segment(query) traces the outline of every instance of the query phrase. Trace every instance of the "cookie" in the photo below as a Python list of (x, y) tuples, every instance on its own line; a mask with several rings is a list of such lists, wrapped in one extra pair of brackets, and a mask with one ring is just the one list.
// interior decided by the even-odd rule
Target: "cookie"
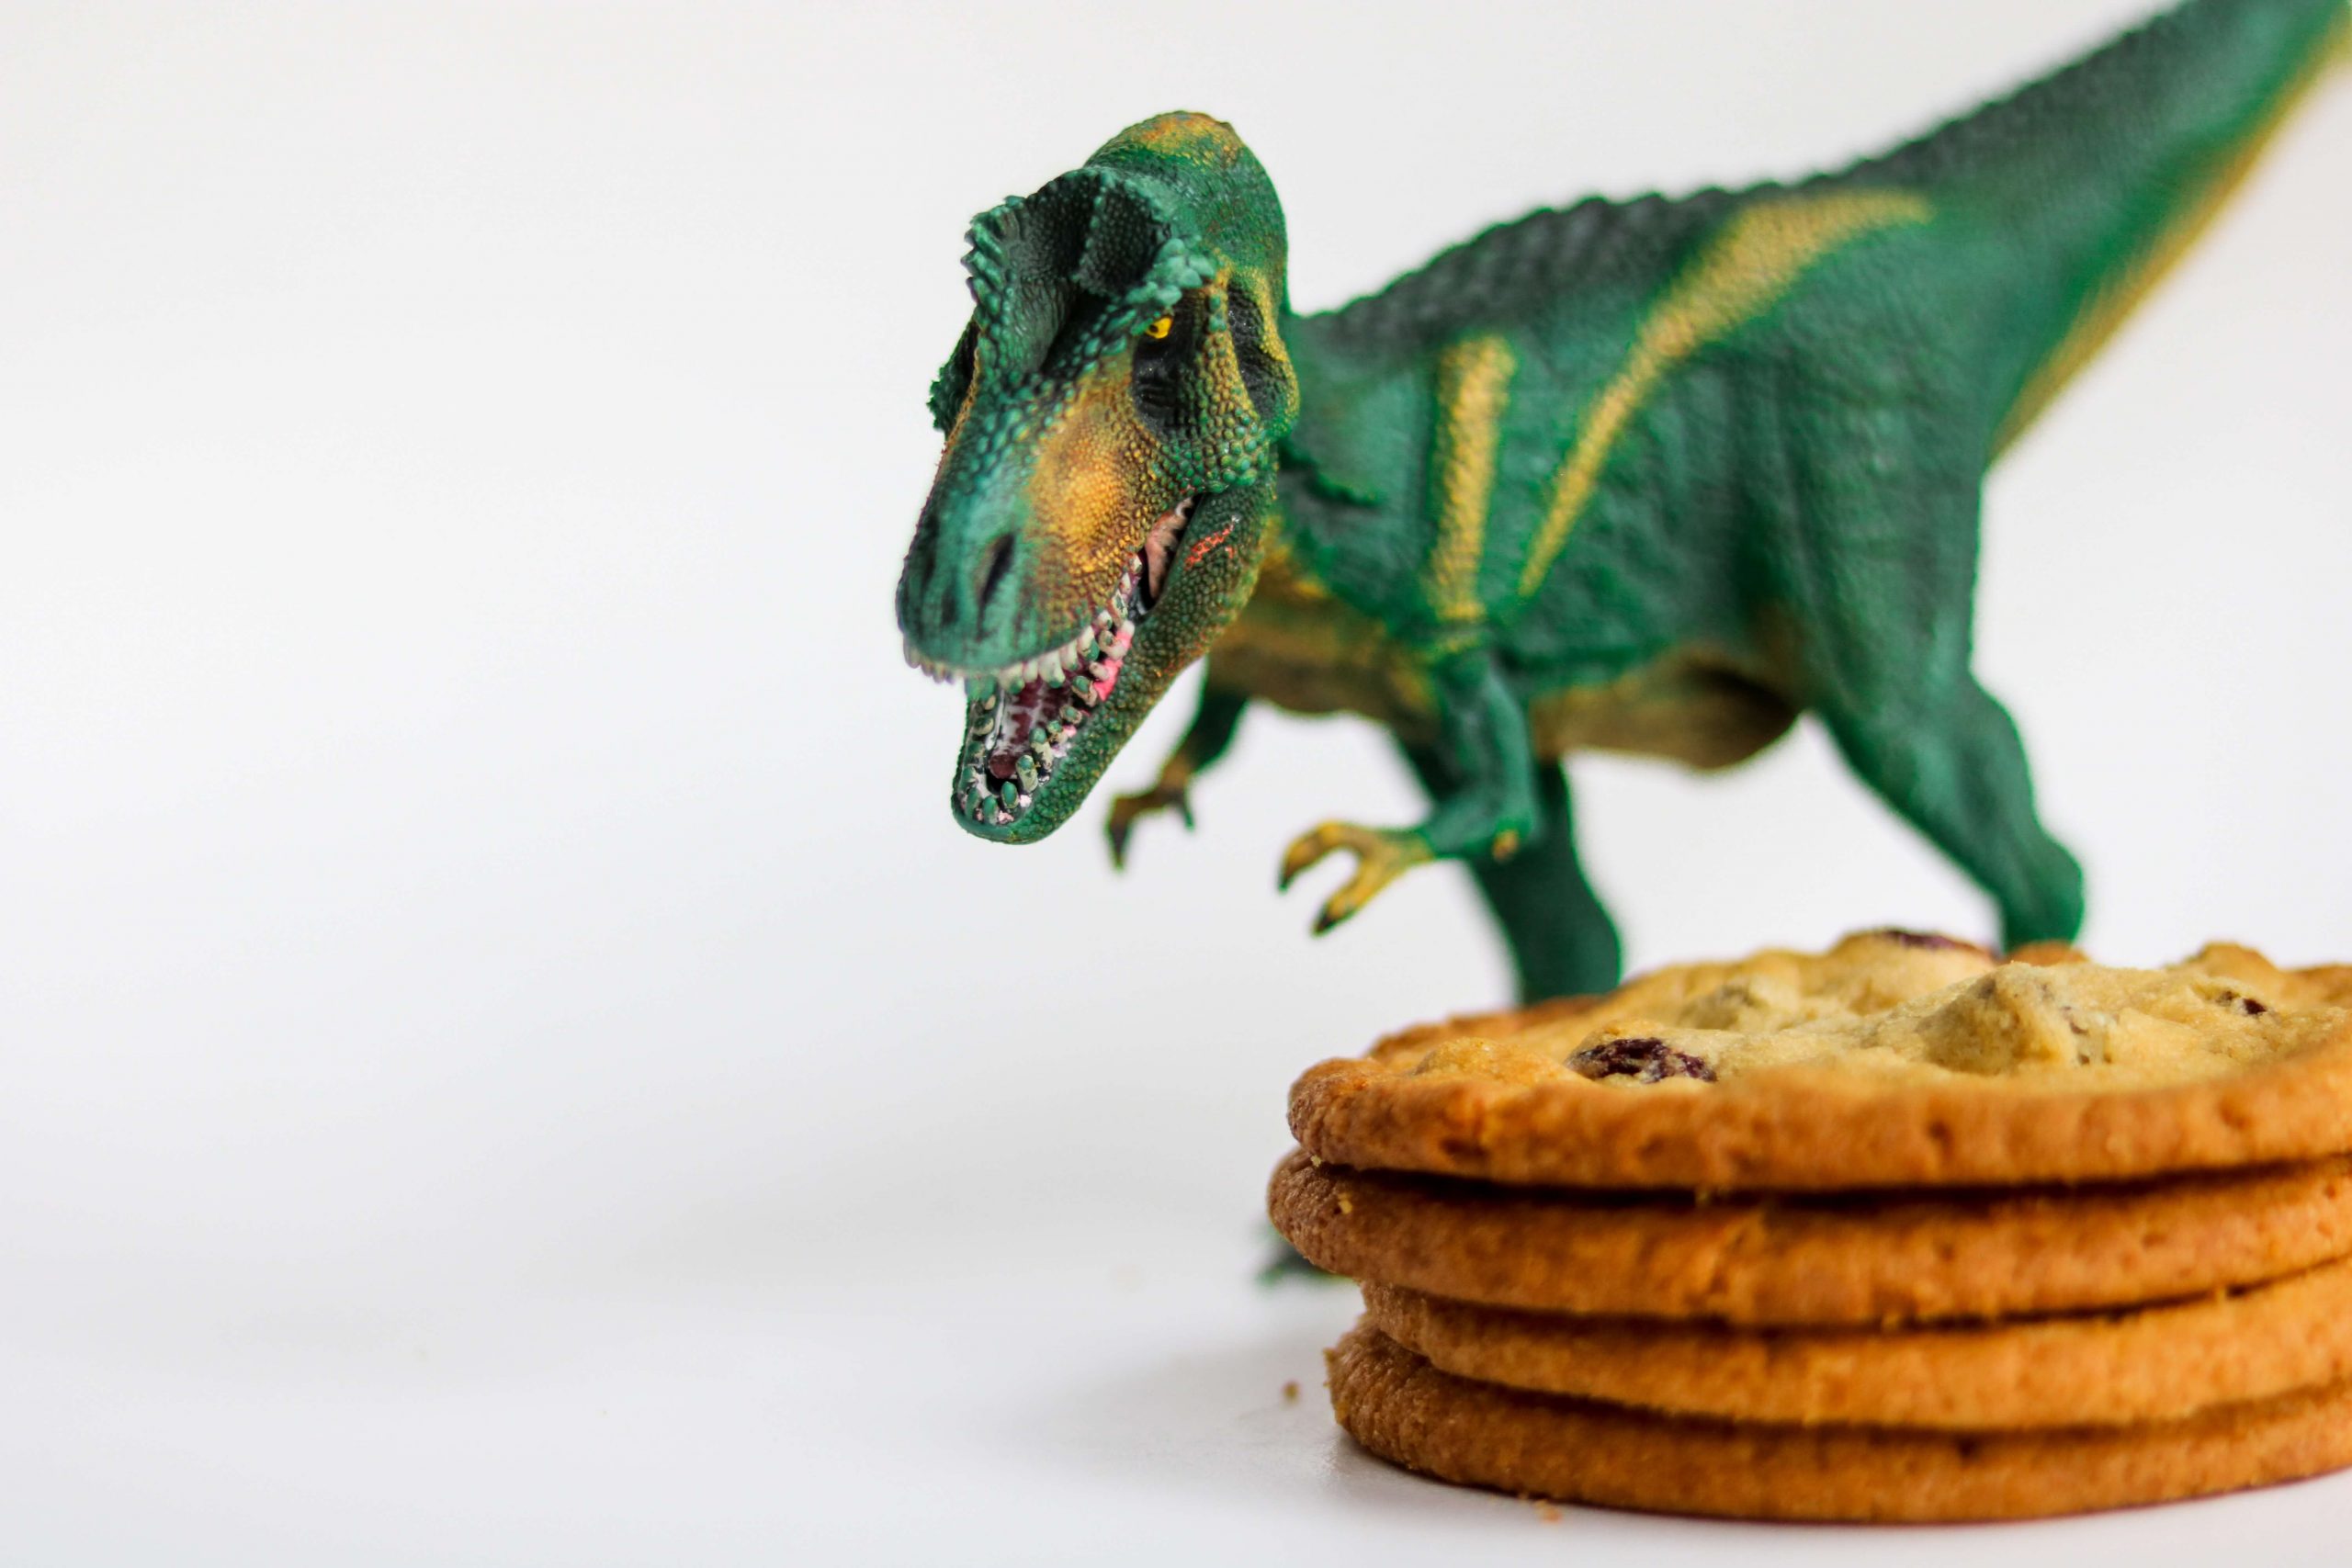
[(1291, 1091), (1291, 1124), (1304, 1148), (1332, 1163), (1475, 1177), (1510, 1183), (1702, 1190), (1817, 1190), (2109, 1180), (2328, 1156), (2352, 1149), (2352, 976), (2344, 967), (2283, 972), (2247, 949), (2217, 945), (2165, 970), (2117, 969), (2079, 961), (2007, 962), (1951, 939), (1870, 931), (1817, 956), (1771, 951), (1737, 963), (1681, 965), (1645, 976), (1602, 998), (1425, 1026), (1382, 1043), (1366, 1057), (1327, 1062), (1306, 1071)]
[(1357, 1325), (1328, 1355), (1329, 1393), (1340, 1426), (1371, 1452), (1433, 1476), (1523, 1495), (1649, 1511), (1776, 1519), (1917, 1521), (2017, 1518), (2090, 1511), (2226, 1492), (2312, 1475), (2352, 1464), (2352, 1384), (2339, 1382), (2149, 1425), (1972, 1434), (1858, 1427), (1748, 1425), (1645, 1413), (1602, 1403), (1524, 1392), (1449, 1375), (1367, 1325)]
[(1362, 1285), (1367, 1321), (1441, 1370), (1464, 1378), (1661, 1411), (1740, 1421), (1983, 1430), (2167, 1421), (2222, 1404), (2258, 1400), (2352, 1377), (2352, 1261), (2342, 1260), (2248, 1290), (2121, 1312), (1891, 1331), (1865, 1327), (1761, 1331), (1671, 1320), (1588, 1317), (1477, 1306), (1367, 1280)]
[(1579, 1193), (1321, 1167), (1296, 1150), (1274, 1172), (1268, 1204), (1275, 1227), (1312, 1263), (1329, 1271), (1483, 1304), (1604, 1315), (1702, 1318), (1748, 1325), (1858, 1325), (2044, 1314), (2128, 1305), (2258, 1283), (2352, 1253), (2352, 1159), (2108, 1187), (1852, 1199), (1838, 1195), (1726, 1199), (1701, 1203), (1682, 1195)]

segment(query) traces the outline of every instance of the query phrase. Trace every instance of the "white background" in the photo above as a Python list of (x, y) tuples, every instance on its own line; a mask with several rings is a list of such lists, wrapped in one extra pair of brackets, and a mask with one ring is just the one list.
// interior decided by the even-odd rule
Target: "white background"
[[(1327, 815), (1402, 821), (1416, 803), (1369, 728), (1256, 715), (1188, 838), (1155, 821), (1114, 882), (1093, 811), (1046, 846), (1008, 853), (958, 834), (944, 812), (956, 704), (899, 666), (890, 590), (935, 449), (922, 394), (966, 309), (957, 259), (967, 215), (1073, 164), (1123, 124), (1178, 106), (1233, 119), (1283, 192), (1302, 308), (1334, 306), (1484, 224), (1544, 201), (1795, 174), (1883, 145), (2083, 48), (2142, 9), (2135, 0), (1853, 0), (1308, 6), (1165, 0), (1151, 6), (30, 7), (0, 10), (0, 1559), (12, 1564), (1255, 1562), (2064, 1562), (2108, 1549), (2175, 1562), (2337, 1552), (2352, 1481), (2110, 1519), (1987, 1532), (1797, 1532), (1533, 1509), (1391, 1472), (1334, 1436), (1317, 1356), (1350, 1315), (1344, 1291), (1259, 1292), (1257, 1212), (1293, 1074), (1393, 1024), (1499, 997), (1500, 959), (1456, 872), (1417, 874), (1332, 939), (1307, 940), (1315, 887), (1278, 900), (1272, 868), (1288, 836)], [(2223, 222), (1993, 480), (1980, 615), (1981, 670), (2021, 718), (2051, 820), (2088, 864), (2097, 949), (2156, 961), (2228, 933), (2298, 961), (2352, 955), (2344, 680), (2352, 547), (2352, 80), (2301, 115)], [(1810, 726), (1751, 768), (1708, 781), (1645, 761), (1578, 765), (1588, 856), (1641, 964), (1896, 921), (1984, 933), (1984, 902), (1847, 776)], [(1178, 730), (1168, 711), (1114, 769), (1132, 788)]]

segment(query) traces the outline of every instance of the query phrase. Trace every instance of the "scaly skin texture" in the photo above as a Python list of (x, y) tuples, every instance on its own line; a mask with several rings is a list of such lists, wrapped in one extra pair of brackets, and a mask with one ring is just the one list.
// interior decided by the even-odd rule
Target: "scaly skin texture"
[(950, 806), (967, 830), (1003, 842), (1033, 841), (1067, 819), (1176, 673), (1209, 656), (1201, 714), (1150, 789), (1113, 803), (1114, 857), (1148, 814), (1190, 811), (1189, 784), (1226, 751), (1247, 704), (1359, 713), (1388, 728), (1432, 800), (1428, 818), (1405, 829), (1325, 822), (1291, 845), (1283, 883), (1343, 849), (1356, 866), (1317, 920), (1327, 930), (1416, 864), (1467, 863), (1510, 941), (1523, 996), (1602, 989), (1618, 978), (1615, 929), (1578, 868), (1563, 757), (1593, 747), (1724, 767), (1770, 745), (1804, 709), (1817, 713), (1857, 774), (1990, 894), (2009, 943), (2072, 936), (2083, 914), (2080, 870), (2040, 823), (2016, 727), (1971, 673), (1971, 612), (1982, 475), (2188, 241), (2346, 36), (2345, 0), (2194, 0), (2051, 78), (1892, 152), (1799, 184), (1544, 209), (1457, 247), (1380, 293), (1325, 315), (1289, 310), (1283, 217), (1270, 179), (1228, 126), (1196, 114), (1164, 115), (1125, 131), (1076, 171), (974, 221), (974, 320), (932, 394), (946, 446), (898, 592), (910, 661), (966, 682), (969, 705)]

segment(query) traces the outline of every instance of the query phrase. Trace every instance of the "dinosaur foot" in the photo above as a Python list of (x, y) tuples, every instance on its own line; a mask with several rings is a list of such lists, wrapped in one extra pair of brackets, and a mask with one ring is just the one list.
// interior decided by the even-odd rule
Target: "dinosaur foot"
[(1106, 829), (1114, 869), (1124, 869), (1126, 846), (1135, 826), (1140, 819), (1165, 810), (1176, 811), (1187, 831), (1194, 828), (1194, 819), (1189, 802), (1187, 782), (1182, 779), (1170, 780), (1165, 777), (1144, 792), (1117, 795), (1112, 803)]
[(1340, 849), (1351, 852), (1356, 856), (1356, 871), (1322, 906), (1313, 928), (1318, 935), (1361, 910), (1374, 896), (1404, 871), (1432, 859), (1427, 840), (1416, 830), (1374, 829), (1334, 821), (1321, 824), (1293, 841), (1283, 860), (1279, 886), (1285, 890), (1296, 877)]

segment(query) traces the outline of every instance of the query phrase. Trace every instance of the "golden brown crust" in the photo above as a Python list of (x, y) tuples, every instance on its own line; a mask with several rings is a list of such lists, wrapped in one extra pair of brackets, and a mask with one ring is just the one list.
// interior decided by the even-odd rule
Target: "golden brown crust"
[(1607, 995), (1422, 1025), (1378, 1043), (1367, 1055), (1312, 1066), (1292, 1089), (1290, 1125), (1308, 1152), (1339, 1164), (1473, 1177), (1515, 1184), (1713, 1190), (1807, 1190), (2098, 1181), (2314, 1158), (2352, 1150), (2352, 1021), (2346, 969), (2279, 970), (2252, 950), (2219, 943), (2165, 971), (2102, 969), (2070, 951), (2025, 953), (2007, 963), (1945, 939), (1869, 931), (1817, 955), (1770, 951), (1736, 963), (1683, 964), (1648, 974)]
[(1290, 1127), (1307, 1151), (1333, 1163), (1472, 1177), (1508, 1183), (1714, 1190), (1845, 1189), (2110, 1180), (2325, 1157), (2352, 1149), (2352, 1040), (2338, 1036), (2312, 1051), (2228, 1077), (2158, 1089), (2033, 1094), (1944, 1086), (1874, 1087), (1823, 1072), (1791, 1069), (1683, 1096), (1638, 1097), (1577, 1078), (1518, 1085), (1466, 1077), (1411, 1077), (1372, 1059), (1333, 1060), (1308, 1069), (1291, 1091)]
[(1275, 1225), (1308, 1260), (1334, 1272), (1489, 1305), (1609, 1315), (1706, 1318), (1741, 1325), (1853, 1325), (2081, 1311), (2191, 1295), (2271, 1280), (2352, 1253), (2352, 1160), (2342, 1159), (2105, 1188), (1888, 1197), (1736, 1198), (1701, 1204), (1680, 1196), (1601, 1194), (1521, 1189), (1322, 1166), (1295, 1150), (1274, 1171), (1268, 1203)]
[(1526, 1495), (1642, 1510), (1758, 1518), (1920, 1521), (2032, 1517), (2133, 1506), (2281, 1482), (2352, 1465), (2352, 1384), (2338, 1383), (2257, 1402), (2222, 1406), (2177, 1421), (2130, 1427), (1978, 1434), (1745, 1425), (1654, 1415), (1588, 1401), (1517, 1391), (1448, 1375), (1368, 1325), (1359, 1324), (1328, 1356), (1330, 1394), (1339, 1423), (1370, 1451), (1430, 1475)]
[(2110, 1425), (2177, 1419), (2216, 1405), (2264, 1399), (2352, 1377), (2352, 1262), (2339, 1261), (2251, 1290), (2125, 1312), (1894, 1331), (1860, 1328), (1758, 1330), (1651, 1319), (1594, 1318), (1476, 1306), (1366, 1280), (1363, 1286), (1367, 1322), (1446, 1372), (1487, 1382), (1679, 1414), (1740, 1421), (1972, 1430)]
[(1769, 949), (1737, 961), (1689, 963), (1651, 971), (1602, 996), (1457, 1020), (1383, 1041), (1372, 1053), (1395, 1068), (1536, 1081), (1570, 1077), (1604, 1079), (1619, 1093), (1643, 1084), (1656, 1096), (1796, 1066), (1884, 1086), (1924, 1085), (2105, 1092), (2169, 1087), (2233, 1075), (2250, 1066), (2300, 1053), (2352, 1021), (2327, 971), (2284, 972), (2251, 949), (2220, 942), (2160, 970), (2102, 966), (2072, 953), (2022, 951), (2005, 959), (1949, 938), (1881, 930), (1852, 934), (1821, 953)]

